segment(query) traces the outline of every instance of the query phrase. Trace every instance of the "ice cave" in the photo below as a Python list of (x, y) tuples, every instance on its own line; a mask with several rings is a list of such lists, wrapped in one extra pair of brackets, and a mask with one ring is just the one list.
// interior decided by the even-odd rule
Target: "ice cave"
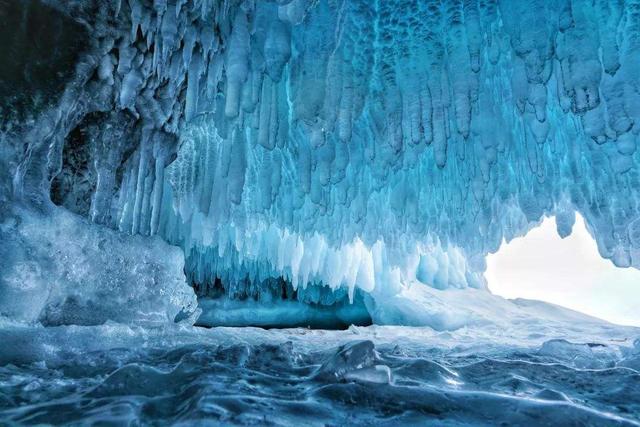
[[(0, 0), (0, 425), (101, 425), (448, 426), (503, 425), (640, 426), (640, 314), (640, 238), (640, 0)], [(576, 226), (585, 245), (593, 245), (592, 258), (574, 263), (575, 244), (564, 252), (538, 245), (553, 261), (530, 264), (530, 274), (496, 276), (491, 261), (511, 244), (548, 228), (553, 218), (558, 239), (569, 241)], [(604, 275), (597, 294), (587, 283), (600, 263), (629, 276)], [(536, 290), (570, 286), (570, 301), (546, 299)], [(548, 268), (575, 264), (568, 281)], [(496, 292), (500, 276), (515, 293)], [(524, 255), (520, 252), (504, 264), (519, 265)], [(584, 300), (609, 311), (589, 312)]]

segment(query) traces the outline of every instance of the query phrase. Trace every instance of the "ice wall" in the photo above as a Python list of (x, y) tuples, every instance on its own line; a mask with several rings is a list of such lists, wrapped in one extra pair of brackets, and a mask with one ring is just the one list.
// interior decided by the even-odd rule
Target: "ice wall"
[(198, 108), (180, 134), (182, 143), (177, 160), (166, 170), (172, 204), (165, 206), (161, 233), (187, 250), (189, 270), (202, 281), (213, 275), (263, 278), (282, 275), (295, 283), (320, 282), (332, 286), (359, 287), (369, 292), (382, 285), (392, 294), (416, 279), (434, 287), (483, 287), (484, 255), (497, 249), (501, 243), (525, 232), (546, 215), (557, 215), (560, 235), (570, 234), (576, 209), (585, 215), (602, 255), (620, 266), (640, 266), (637, 196), (640, 184), (636, 167), (640, 112), (639, 4), (631, 1), (565, 1), (555, 4), (544, 1), (344, 1), (247, 3), (229, 15), (230, 28), (219, 43), (222, 53), (201, 70), (203, 85), (215, 70), (222, 83), (213, 98), (192, 100)]
[[(436, 288), (484, 287), (484, 257), (503, 241), (525, 232), (546, 215), (557, 215), (560, 235), (570, 234), (576, 210), (585, 217), (602, 256), (621, 266), (640, 266), (640, 177), (637, 169), (640, 126), (640, 2), (633, 0), (494, 1), (490, 0), (409, 1), (405, 0), (153, 1), (131, 0), (82, 2), (48, 0), (44, 3), (81, 25), (91, 36), (61, 95), (33, 121), (5, 134), (16, 154), (5, 155), (12, 199), (45, 209), (52, 197), (70, 210), (128, 234), (160, 235), (185, 249), (187, 273), (193, 281), (212, 282), (216, 276), (235, 282), (282, 277), (299, 287), (316, 284), (367, 291), (379, 301), (418, 281)], [(75, 143), (80, 159), (68, 159), (63, 146)]]
[(97, 325), (110, 321), (131, 324), (157, 325), (185, 321), (193, 322), (198, 315), (196, 296), (185, 280), (183, 269), (184, 261), (182, 252), (177, 248), (169, 246), (158, 237), (128, 236), (102, 226), (90, 225), (87, 221), (61, 209), (53, 209), (46, 216), (21, 209), (0, 212), (0, 274), (0, 317), (31, 323), (39, 322), (46, 326), (69, 325)]
[[(66, 2), (58, 4), (26, 0), (0, 3), (0, 15), (3, 59), (0, 72), (0, 319), (53, 326), (70, 324), (93, 325), (111, 322), (151, 325), (195, 322), (198, 313), (196, 296), (185, 280), (183, 253), (160, 238), (125, 234), (95, 223), (107, 222), (100, 207), (105, 199), (110, 203), (117, 178), (127, 166), (124, 162), (139, 149), (140, 135), (135, 116), (122, 110), (114, 103), (115, 81), (106, 79), (104, 54), (113, 49), (113, 23), (107, 20), (109, 8), (100, 9), (90, 2)], [(52, 204), (50, 197), (63, 203), (68, 210), (83, 214), (85, 203), (91, 206), (90, 221)], [(154, 145), (163, 144), (157, 136)]]

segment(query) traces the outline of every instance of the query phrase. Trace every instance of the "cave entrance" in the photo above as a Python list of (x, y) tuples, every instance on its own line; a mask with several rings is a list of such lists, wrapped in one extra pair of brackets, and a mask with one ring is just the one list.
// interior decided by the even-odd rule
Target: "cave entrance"
[(232, 327), (252, 326), (266, 328), (293, 328), (300, 327), (314, 329), (343, 330), (352, 325), (361, 326), (368, 326), (373, 323), (365, 304), (365, 295), (357, 289), (351, 302), (345, 289), (334, 290), (320, 284), (310, 284), (304, 289), (294, 289), (290, 282), (280, 277), (264, 280), (259, 283), (255, 283), (248, 280), (228, 282), (217, 277), (209, 283), (191, 283), (198, 296), (198, 300), (202, 313), (196, 322), (196, 326), (211, 327), (223, 326)]
[(520, 298), (541, 300), (582, 312), (615, 323), (629, 325), (640, 326), (640, 271), (633, 268), (617, 268), (611, 261), (601, 258), (597, 249), (596, 243), (587, 230), (584, 219), (578, 215), (571, 235), (563, 239), (559, 237), (556, 231), (555, 218), (546, 218), (539, 227), (532, 230), (524, 236), (503, 244), (497, 252), (488, 256), (486, 276), (492, 293), (508, 298)]

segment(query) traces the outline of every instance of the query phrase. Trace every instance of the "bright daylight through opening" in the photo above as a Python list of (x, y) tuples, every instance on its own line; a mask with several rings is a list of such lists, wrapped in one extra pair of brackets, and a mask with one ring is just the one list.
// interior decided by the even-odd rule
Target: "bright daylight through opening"
[(640, 271), (633, 268), (620, 268), (599, 256), (596, 243), (588, 232), (583, 218), (578, 215), (571, 235), (563, 239), (557, 234), (555, 217), (545, 218), (539, 227), (533, 229), (524, 236), (503, 244), (497, 252), (488, 256), (486, 275), (490, 291), (506, 298), (521, 298), (541, 300), (569, 308), (619, 324), (640, 326)]

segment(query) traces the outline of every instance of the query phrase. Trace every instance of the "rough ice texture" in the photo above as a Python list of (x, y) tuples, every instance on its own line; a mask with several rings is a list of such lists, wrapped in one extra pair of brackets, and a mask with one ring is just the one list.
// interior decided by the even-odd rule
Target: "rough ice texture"
[(69, 324), (96, 325), (111, 321), (132, 324), (144, 324), (151, 325), (184, 320), (193, 322), (197, 314), (197, 301), (192, 289), (186, 283), (183, 271), (183, 256), (179, 248), (169, 246), (158, 237), (128, 236), (107, 228), (90, 224), (85, 220), (61, 209), (56, 209), (45, 216), (23, 210), (2, 213), (0, 227), (0, 317), (29, 322), (39, 322), (48, 326)]
[[(560, 236), (570, 234), (577, 210), (584, 216), (602, 255), (620, 266), (640, 267), (640, 185), (638, 144), (640, 131), (640, 3), (636, 0), (495, 1), (491, 0), (441, 1), (298, 0), (280, 1), (73, 1), (49, 0), (45, 3), (78, 24), (89, 37), (63, 90), (34, 120), (3, 129), (2, 187), (16, 200), (41, 209), (50, 209), (51, 179), (60, 174), (52, 195), (63, 205), (95, 222), (132, 234), (159, 235), (184, 249), (189, 280), (205, 284), (223, 276), (228, 287), (281, 277), (297, 286), (319, 285), (367, 291), (378, 304), (420, 282), (437, 289), (484, 287), (484, 258), (504, 241), (524, 233), (547, 215), (556, 215)], [(64, 146), (81, 134), (88, 167), (65, 157)]]
[[(432, 329), (388, 326), (352, 327), (344, 331), (296, 329), (220, 328), (143, 328), (117, 324), (83, 327), (38, 328), (3, 324), (0, 330), (0, 423), (11, 425), (31, 424), (78, 425), (101, 424), (260, 425), (292, 426), (301, 425), (379, 425), (402, 426), (431, 425), (497, 425), (546, 426), (551, 425), (640, 426), (640, 348), (639, 329), (593, 322), (577, 313), (559, 310), (554, 320), (474, 326), (451, 332), (438, 332)], [(540, 312), (554, 308), (540, 303)]]

